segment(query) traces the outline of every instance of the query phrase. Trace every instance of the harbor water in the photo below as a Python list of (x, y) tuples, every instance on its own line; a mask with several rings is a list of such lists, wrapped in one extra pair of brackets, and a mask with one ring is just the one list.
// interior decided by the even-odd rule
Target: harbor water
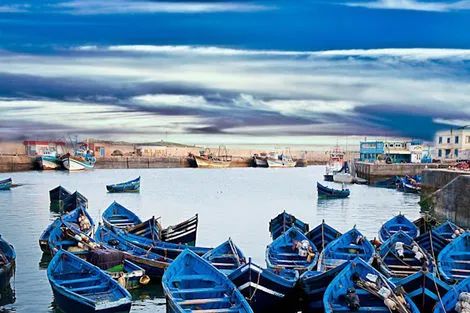
[[(37, 241), (42, 232), (57, 216), (49, 210), (49, 190), (60, 184), (72, 192), (77, 190), (88, 198), (90, 213), (97, 224), (104, 209), (115, 200), (132, 210), (142, 218), (161, 217), (161, 222), (164, 227), (188, 218), (199, 213), (199, 223), (197, 245), (214, 247), (231, 237), (240, 248), (258, 264), (265, 266), (264, 256), (266, 247), (271, 241), (268, 229), (269, 220), (285, 210), (314, 227), (323, 220), (343, 233), (355, 225), (370, 239), (374, 238), (382, 223), (401, 212), (411, 219), (419, 217), (418, 195), (406, 194), (392, 190), (375, 188), (363, 185), (352, 185), (350, 199), (322, 200), (317, 199), (316, 182), (323, 180), (324, 166), (313, 166), (305, 168), (279, 169), (247, 168), (215, 169), (188, 169), (96, 170), (76, 173), (60, 172), (29, 172), (0, 174), (0, 178), (10, 176), (19, 187), (0, 193), (0, 234), (15, 246), (17, 257), (16, 277), (12, 281), (15, 301), (0, 308), (0, 312), (56, 312), (51, 289), (46, 275), (47, 259), (43, 257)], [(159, 281), (151, 286), (132, 292), (134, 300), (131, 312), (165, 312), (165, 301)], [(108, 194), (104, 185), (132, 179), (141, 175), (141, 194)], [(341, 187), (332, 182), (329, 186)], [(11, 302), (4, 298), (1, 302)]]

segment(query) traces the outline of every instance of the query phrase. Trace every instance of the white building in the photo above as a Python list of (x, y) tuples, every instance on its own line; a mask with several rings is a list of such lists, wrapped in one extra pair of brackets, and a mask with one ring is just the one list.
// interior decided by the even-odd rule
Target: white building
[(444, 161), (466, 160), (470, 160), (470, 128), (463, 127), (463, 128), (447, 130), (448, 131), (441, 131), (436, 133), (435, 144), (437, 152), (437, 159)]

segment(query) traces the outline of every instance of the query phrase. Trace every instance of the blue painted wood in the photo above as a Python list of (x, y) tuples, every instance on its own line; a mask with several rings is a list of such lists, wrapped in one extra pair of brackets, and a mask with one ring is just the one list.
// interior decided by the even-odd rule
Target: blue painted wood
[[(266, 250), (266, 260), (268, 268), (279, 270), (284, 269), (290, 269), (302, 272), (313, 269), (317, 262), (319, 253), (316, 247), (302, 232), (299, 228), (293, 226), (271, 243)], [(296, 243), (302, 243), (304, 242), (308, 244), (314, 256), (309, 258), (306, 256), (300, 255), (299, 250), (295, 247)]]
[(107, 191), (111, 193), (123, 193), (127, 192), (132, 193), (136, 193), (140, 192), (140, 175), (139, 177), (133, 180), (121, 183), (115, 184), (106, 185)]
[(457, 313), (455, 308), (459, 299), (459, 295), (464, 292), (470, 293), (470, 277), (463, 280), (457, 285), (451, 287), (449, 291), (442, 297), (442, 303), (438, 303), (434, 309), (433, 313)]
[[(429, 255), (409, 236), (404, 232), (400, 230), (381, 245), (378, 251), (381, 261), (380, 271), (388, 277), (395, 278), (401, 278), (409, 276), (422, 270), (434, 271), (433, 265), (434, 261), (431, 255)], [(396, 248), (397, 243), (403, 243), (403, 257), (400, 257)], [(422, 259), (418, 260), (415, 256), (416, 254), (412, 249), (417, 249), (417, 252), (422, 254)]]
[(420, 310), (422, 312), (432, 312), (434, 307), (437, 305), (441, 305), (439, 298), (442, 298), (451, 288), (449, 285), (439, 279), (436, 274), (425, 271), (420, 271), (395, 283), (400, 287), (400, 285)]
[[(383, 312), (389, 313), (390, 311), (386, 306), (383, 299), (379, 296), (362, 287), (365, 282), (373, 282), (368, 278), (368, 274), (376, 276), (377, 280), (374, 282), (378, 290), (383, 287), (392, 292), (392, 299), (396, 298), (393, 292), (396, 286), (383, 275), (376, 270), (365, 261), (360, 258), (356, 258), (349, 263), (330, 283), (326, 290), (323, 298), (324, 310), (327, 313), (351, 312), (345, 299), (348, 290), (354, 288), (356, 293), (359, 298), (360, 308), (358, 312)], [(408, 312), (415, 313), (419, 313), (418, 309), (411, 299), (405, 295), (405, 300), (409, 308)]]
[(352, 260), (358, 256), (367, 261), (367, 262), (371, 262), (373, 256), (375, 251), (371, 243), (355, 228), (353, 228), (335, 240), (329, 243), (321, 253), (319, 259), (317, 269), (320, 272), (325, 272), (340, 265), (345, 262)]
[(448, 220), (434, 229), (433, 232), (441, 236), (446, 239), (446, 240), (451, 241), (456, 237), (455, 231), (459, 230), (459, 232), (463, 229), (451, 221), (449, 220)]
[(330, 198), (345, 198), (349, 197), (350, 193), (350, 190), (348, 189), (337, 190), (337, 189), (330, 188), (321, 184), (317, 182), (317, 189), (318, 195), (319, 197)]
[(54, 294), (56, 304), (65, 312), (75, 312), (79, 313), (98, 312), (129, 312), (131, 307), (131, 295), (113, 279), (102, 271), (97, 267), (64, 250), (59, 250), (50, 263), (47, 270), (47, 275)]
[(15, 272), (16, 258), (16, 253), (14, 247), (8, 242), (0, 235), (0, 292), (6, 290), (10, 285), (10, 281)]
[(435, 260), (438, 256), (442, 250), (449, 242), (448, 240), (433, 231), (429, 231), (417, 237), (415, 240), (423, 250), (432, 255)]
[(305, 234), (308, 239), (312, 241), (319, 251), (320, 252), (331, 242), (336, 239), (343, 235), (338, 231), (332, 227), (325, 223), (323, 219), (322, 223), (317, 226), (309, 232)]
[(460, 282), (470, 276), (470, 233), (466, 232), (455, 239), (446, 246), (440, 253), (438, 257), (438, 268), (442, 279), (450, 283)]
[(167, 312), (178, 313), (192, 312), (194, 310), (207, 310), (203, 312), (229, 312), (252, 313), (253, 311), (238, 289), (226, 276), (205, 260), (188, 249), (180, 254), (166, 271), (162, 280), (163, 289), (167, 300)]
[(246, 258), (244, 254), (233, 242), (230, 237), (229, 239), (220, 245), (209, 251), (202, 256), (202, 258), (209, 262), (215, 267), (227, 275), (246, 263)]
[(395, 189), (397, 188), (397, 184), (399, 184), (401, 180), (401, 178), (397, 176), (395, 176), (387, 179), (375, 182), (374, 185), (375, 187), (384, 188)]
[(72, 193), (70, 192), (65, 188), (60, 185), (53, 189), (52, 189), (49, 191), (50, 201), (64, 201), (67, 197), (71, 195)]
[(0, 180), (0, 191), (3, 191), (10, 190), (12, 185), (12, 179), (10, 178), (6, 178), (8, 179)]
[(115, 249), (124, 252), (127, 259), (145, 269), (147, 275), (153, 279), (160, 279), (165, 271), (173, 260), (167, 257), (142, 248), (132, 244), (123, 239), (110, 230), (100, 225), (97, 228), (95, 235), (95, 240), (99, 243), (109, 248)]
[(419, 235), (419, 230), (417, 226), (400, 213), (391, 219), (384, 223), (381, 227), (379, 231), (379, 241), (384, 242), (397, 232), (401, 230), (414, 239)]
[(296, 298), (295, 287), (299, 277), (299, 273), (294, 270), (288, 270), (274, 271), (270, 269), (264, 269), (253, 263), (250, 258), (248, 262), (228, 275), (228, 278), (236, 285), (238, 289), (247, 300), (253, 310), (258, 313), (283, 312), (296, 312), (295, 307), (296, 302), (298, 302)]
[(269, 222), (269, 230), (271, 234), (272, 239), (274, 240), (276, 239), (290, 228), (293, 226), (295, 226), (300, 229), (304, 233), (309, 232), (309, 225), (306, 223), (298, 219), (294, 216), (284, 211), (274, 218)]
[[(41, 235), (39, 239), (39, 243), (41, 250), (45, 253), (52, 253), (49, 249), (49, 242), (48, 244), (50, 234), (53, 229), (59, 225), (63, 223), (70, 227), (74, 227), (77, 229), (79, 229), (87, 235), (89, 235), (93, 232), (95, 225), (93, 220), (86, 209), (82, 207), (80, 207), (70, 212), (65, 214), (51, 223)], [(80, 229), (79, 222), (78, 218), (86, 216), (89, 221), (91, 225), (88, 230)]]

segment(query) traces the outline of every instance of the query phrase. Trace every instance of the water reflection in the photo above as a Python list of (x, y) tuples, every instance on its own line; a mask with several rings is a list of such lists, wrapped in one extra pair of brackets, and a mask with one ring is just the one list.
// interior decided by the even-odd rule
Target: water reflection
[(16, 309), (13, 307), (9, 307), (9, 305), (14, 304), (16, 300), (16, 297), (14, 288), (10, 285), (0, 292), (0, 312), (5, 313), (16, 312)]

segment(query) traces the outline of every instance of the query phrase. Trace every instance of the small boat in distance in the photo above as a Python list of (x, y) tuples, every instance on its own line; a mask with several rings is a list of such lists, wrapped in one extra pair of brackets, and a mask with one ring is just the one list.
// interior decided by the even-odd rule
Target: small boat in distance
[(61, 164), (58, 157), (57, 152), (58, 151), (52, 150), (43, 150), (41, 155), (37, 157), (35, 161), (36, 161), (37, 165), (40, 170), (54, 170), (60, 168)]
[(102, 271), (97, 267), (64, 250), (59, 250), (50, 263), (47, 270), (47, 275), (54, 294), (55, 302), (64, 312), (78, 312), (82, 313), (101, 312), (129, 312), (131, 307), (131, 295), (116, 281)]
[(403, 214), (399, 213), (399, 214), (395, 216), (391, 219), (384, 223), (381, 227), (379, 231), (378, 237), (381, 242), (385, 242), (387, 240), (393, 235), (399, 231), (403, 231), (409, 236), (414, 239), (419, 235), (419, 230), (417, 226), (412, 222), (406, 218)]
[(340, 149), (338, 145), (334, 149), (329, 152), (329, 157), (325, 170), (324, 180), (327, 181), (333, 181), (333, 175), (341, 170), (342, 166), (343, 168), (345, 152)]
[(11, 279), (14, 275), (15, 271), (16, 257), (16, 253), (14, 247), (4, 239), (0, 236), (0, 292), (6, 289), (10, 284)]
[(65, 169), (69, 171), (79, 171), (89, 169), (93, 169), (96, 162), (96, 158), (95, 158), (90, 150), (85, 151), (81, 149), (76, 149), (73, 156), (69, 153), (61, 157), (61, 161)]
[(350, 189), (344, 189), (344, 186), (342, 190), (341, 190), (330, 188), (321, 184), (317, 181), (317, 189), (318, 195), (319, 197), (328, 198), (345, 198), (349, 197), (350, 193)]
[(184, 250), (175, 260), (164, 273), (162, 280), (162, 284), (166, 299), (168, 313), (205, 312), (222, 312), (245, 313), (253, 313), (253, 311), (243, 296), (233, 283), (222, 273), (201, 257), (189, 250)]
[(396, 189), (398, 184), (400, 183), (401, 179), (399, 176), (393, 176), (393, 177), (385, 179), (380, 181), (376, 181), (374, 184), (375, 187), (392, 189)]
[(421, 177), (419, 176), (406, 176), (401, 179), (401, 180), (402, 181), (397, 184), (397, 189), (406, 193), (419, 193), (421, 190)]
[(208, 148), (203, 151), (201, 151), (199, 156), (191, 154), (187, 157), (191, 157), (194, 161), (187, 161), (191, 164), (193, 163), (199, 168), (227, 168), (231, 166), (232, 156), (228, 154), (226, 147), (220, 146), (218, 150), (217, 156), (213, 153)]
[(6, 178), (8, 179), (0, 180), (0, 191), (10, 190), (12, 186), (12, 179), (10, 178)]
[(283, 153), (279, 155), (275, 152), (270, 152), (267, 157), (267, 163), (269, 168), (288, 168), (295, 167), (297, 162), (293, 160), (292, 157), (287, 155)]
[(140, 175), (139, 177), (133, 180), (121, 183), (106, 185), (106, 188), (108, 192), (113, 193), (123, 193), (127, 192), (132, 193), (136, 193), (140, 192)]
[(258, 155), (259, 154), (254, 154), (253, 157), (253, 167), (258, 167), (265, 168), (269, 167), (266, 153), (261, 153)]

